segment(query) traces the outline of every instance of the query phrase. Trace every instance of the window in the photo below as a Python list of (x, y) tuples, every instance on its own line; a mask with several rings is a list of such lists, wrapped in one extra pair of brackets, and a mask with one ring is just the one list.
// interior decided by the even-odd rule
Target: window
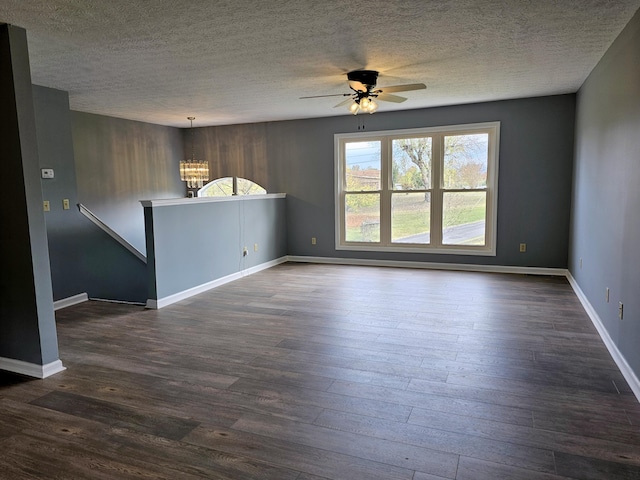
[(499, 122), (408, 130), (335, 135), (336, 159), (336, 248), (340, 249), (485, 255), (495, 255), (496, 245), (497, 190)]
[(267, 194), (266, 190), (258, 184), (246, 179), (238, 177), (222, 177), (211, 182), (206, 185), (197, 192), (197, 197), (214, 197), (221, 196), (246, 195)]

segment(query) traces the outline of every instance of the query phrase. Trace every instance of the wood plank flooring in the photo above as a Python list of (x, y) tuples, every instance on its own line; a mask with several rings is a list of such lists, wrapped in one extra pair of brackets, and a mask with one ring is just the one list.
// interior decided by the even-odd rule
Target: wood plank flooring
[(640, 479), (640, 407), (565, 278), (291, 263), (269, 269), (157, 311), (128, 305), (88, 302), (56, 312), (61, 358), (68, 370), (44, 380), (32, 380), (0, 372), (0, 479), (199, 479), (358, 480)]

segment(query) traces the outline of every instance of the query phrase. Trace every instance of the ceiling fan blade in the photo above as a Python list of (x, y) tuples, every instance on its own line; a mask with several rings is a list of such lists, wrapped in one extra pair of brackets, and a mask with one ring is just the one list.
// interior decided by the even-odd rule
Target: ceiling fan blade
[(299, 99), (322, 98), (325, 97), (348, 96), (351, 96), (351, 94), (349, 93), (345, 93), (341, 94), (333, 94), (323, 95), (307, 96), (299, 97)]
[(351, 97), (341, 102), (334, 106), (334, 108), (340, 107), (348, 104), (353, 101), (353, 97), (352, 99)]
[(422, 83), (418, 83), (414, 84), (398, 85), (393, 86), (381, 87), (375, 90), (383, 93), (391, 93), (409, 91), (415, 90), (426, 89), (426, 85)]
[(395, 95), (393, 95), (385, 93), (379, 93), (376, 98), (379, 100), (384, 101), (396, 103), (401, 103), (407, 100), (407, 98)]

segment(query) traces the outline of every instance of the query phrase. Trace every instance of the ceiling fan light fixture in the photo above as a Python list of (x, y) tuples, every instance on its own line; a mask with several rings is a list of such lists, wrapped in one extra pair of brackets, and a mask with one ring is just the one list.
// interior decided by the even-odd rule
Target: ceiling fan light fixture
[(378, 110), (378, 104), (375, 100), (396, 103), (402, 103), (408, 98), (392, 94), (398, 92), (426, 89), (426, 85), (422, 83), (395, 85), (384, 87), (377, 87), (378, 72), (373, 70), (355, 70), (347, 73), (348, 83), (351, 93), (319, 95), (300, 97), (302, 99), (310, 98), (339, 96), (348, 98), (338, 103), (334, 108), (341, 107), (348, 105), (350, 113), (357, 115), (360, 111), (372, 114)]

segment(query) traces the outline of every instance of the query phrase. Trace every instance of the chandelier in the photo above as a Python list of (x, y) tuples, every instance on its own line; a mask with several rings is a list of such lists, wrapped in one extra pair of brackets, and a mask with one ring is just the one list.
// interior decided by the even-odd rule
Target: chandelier
[(190, 160), (186, 160), (180, 161), (180, 174), (181, 180), (187, 182), (187, 187), (192, 189), (195, 188), (202, 188), (204, 184), (209, 178), (209, 165), (207, 161), (200, 161), (195, 159), (194, 146), (194, 142), (193, 121), (196, 117), (187, 117), (191, 124), (190, 130), (191, 132), (192, 154)]

